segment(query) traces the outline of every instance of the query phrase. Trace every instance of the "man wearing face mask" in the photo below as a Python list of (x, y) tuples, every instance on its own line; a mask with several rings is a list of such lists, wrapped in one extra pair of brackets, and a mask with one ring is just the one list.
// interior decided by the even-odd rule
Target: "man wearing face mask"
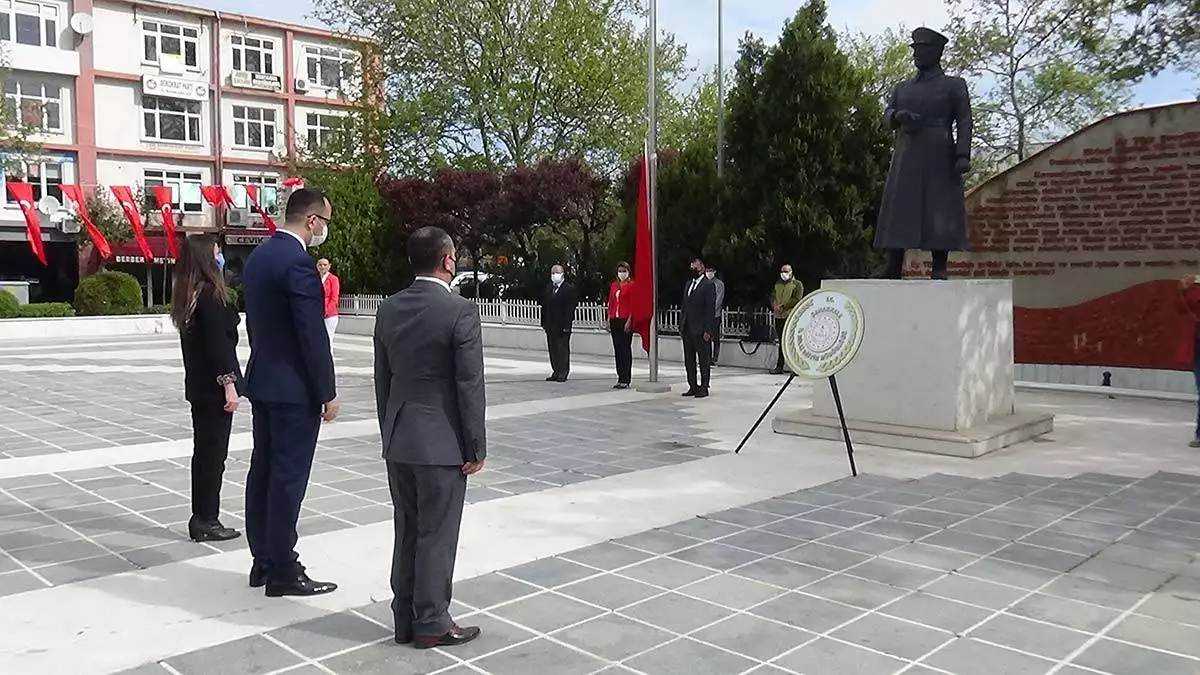
[(719, 357), (722, 333), (722, 315), (725, 305), (725, 284), (717, 275), (716, 269), (711, 265), (706, 265), (705, 277), (713, 283), (715, 292), (716, 319), (715, 330), (710, 343), (711, 347), (711, 366), (717, 366)]
[[(801, 282), (794, 278), (792, 267), (788, 264), (784, 264), (780, 271), (780, 280), (775, 284), (771, 301), (771, 308), (773, 312), (776, 336), (781, 340), (786, 322), (788, 318), (804, 295), (804, 288)], [(777, 375), (784, 373), (784, 361), (782, 341), (780, 341), (779, 351), (776, 364), (770, 372)]]
[(567, 382), (570, 368), (570, 343), (573, 321), (578, 303), (578, 296), (574, 286), (565, 281), (564, 268), (560, 265), (554, 265), (551, 270), (551, 279), (544, 292), (541, 305), (541, 325), (547, 336), (547, 342), (552, 374), (546, 378), (546, 382)]
[(312, 466), (321, 420), (331, 421), (338, 415), (334, 369), (324, 318), (324, 292), (315, 264), (307, 249), (325, 241), (331, 222), (331, 205), (322, 192), (312, 189), (301, 189), (290, 194), (282, 227), (253, 251), (246, 262), (243, 281), (247, 329), (251, 351), (246, 374), (247, 397), (252, 404), (253, 448), (246, 484), (245, 525), (253, 562), (249, 578), (250, 587), (264, 586), (267, 597), (320, 595), (336, 590), (336, 584), (309, 579), (295, 552), (296, 525)]
[[(710, 344), (716, 332), (716, 301), (715, 286), (705, 275), (705, 263), (697, 257), (691, 262), (690, 269), (692, 277), (684, 286), (680, 328), (689, 389), (683, 395), (689, 397), (704, 398), (709, 395), (711, 349)], [(699, 380), (697, 380), (697, 365), (699, 365)]]

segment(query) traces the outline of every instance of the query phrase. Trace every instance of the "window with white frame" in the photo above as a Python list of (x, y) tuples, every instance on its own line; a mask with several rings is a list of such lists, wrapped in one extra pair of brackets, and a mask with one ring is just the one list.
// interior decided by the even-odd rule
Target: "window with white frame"
[(330, 142), (339, 133), (344, 129), (345, 117), (341, 115), (314, 113), (307, 113), (305, 121), (306, 131), (306, 145), (309, 149), (320, 147)]
[(175, 142), (201, 143), (201, 102), (148, 95), (142, 95), (143, 124), (143, 137), (148, 140)]
[(165, 186), (170, 188), (172, 199), (172, 208), (176, 211), (184, 213), (201, 213), (203, 209), (202, 182), (202, 174), (198, 172), (156, 169), (143, 169), (143, 185), (146, 189), (146, 201), (149, 209), (157, 209), (157, 203), (150, 188), (157, 186)]
[(354, 75), (358, 59), (358, 55), (354, 51), (336, 48), (305, 46), (307, 77), (313, 86), (337, 90), (344, 90)]
[(273, 40), (239, 35), (231, 35), (230, 39), (232, 47), (232, 70), (239, 71), (266, 74), (274, 74), (274, 54), (275, 44)]
[[(70, 161), (57, 158), (44, 158), (7, 162), (4, 172), (4, 180), (27, 182), (31, 184), (35, 203), (46, 196), (52, 196), (62, 202), (62, 184), (74, 178), (68, 174), (72, 171)], [(8, 193), (7, 187), (3, 187), (3, 203), (16, 204)]]
[(0, 41), (11, 41), (19, 44), (40, 47), (58, 47), (59, 23), (59, 7), (55, 4), (14, 0), (0, 0)]
[(62, 89), (59, 85), (28, 77), (11, 77), (3, 82), (5, 112), (5, 121), (21, 125), (26, 128), (50, 132), (63, 132), (62, 111)]
[(199, 29), (152, 21), (142, 21), (142, 27), (144, 50), (143, 61), (149, 63), (160, 64), (164, 56), (176, 58), (187, 67), (198, 68)]
[(254, 174), (232, 174), (233, 184), (231, 191), (231, 196), (236, 207), (241, 208), (247, 208), (251, 206), (246, 189), (246, 185), (255, 185), (259, 187), (258, 202), (263, 209), (269, 215), (277, 215), (279, 211), (278, 197), (279, 193), (279, 180), (277, 176)]
[(233, 127), (234, 135), (233, 146), (261, 149), (269, 149), (274, 147), (276, 139), (276, 113), (275, 109), (233, 105)]

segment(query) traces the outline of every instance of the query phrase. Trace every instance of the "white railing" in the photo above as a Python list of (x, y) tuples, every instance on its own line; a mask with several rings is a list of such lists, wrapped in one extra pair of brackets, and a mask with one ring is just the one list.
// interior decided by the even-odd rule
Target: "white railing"
[[(477, 300), (483, 323), (540, 327), (541, 311), (540, 302), (529, 300), (485, 300)], [(754, 311), (727, 309), (722, 312), (722, 335), (729, 337), (743, 337), (749, 334), (751, 325), (757, 320), (773, 328), (771, 313), (765, 309)], [(581, 329), (604, 329), (608, 325), (607, 306), (601, 303), (580, 303), (577, 307), (574, 326)], [(339, 310), (340, 314), (373, 316), (385, 296), (379, 295), (354, 295), (340, 297)], [(669, 307), (659, 311), (659, 328), (665, 333), (678, 333), (681, 310), (677, 307)]]

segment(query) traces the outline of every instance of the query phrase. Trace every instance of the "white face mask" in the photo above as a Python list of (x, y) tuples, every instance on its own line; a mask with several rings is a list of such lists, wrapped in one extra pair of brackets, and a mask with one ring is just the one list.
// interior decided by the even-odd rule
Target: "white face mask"
[(327, 240), (329, 229), (329, 223), (325, 222), (321, 232), (319, 233), (314, 232), (313, 236), (309, 243), (309, 247), (318, 247)]
[(790, 280), (791, 276), (791, 272), (781, 272), (780, 275), (781, 280), (786, 282), (786, 281)]
[(715, 272), (706, 272), (705, 275), (709, 280), (711, 280), (715, 278)]
[(551, 273), (551, 278), (552, 284), (559, 285), (563, 282), (564, 276), (562, 273)]
[(619, 271), (617, 274), (618, 279), (621, 281), (625, 281), (627, 280), (629, 276), (628, 272), (623, 271)]

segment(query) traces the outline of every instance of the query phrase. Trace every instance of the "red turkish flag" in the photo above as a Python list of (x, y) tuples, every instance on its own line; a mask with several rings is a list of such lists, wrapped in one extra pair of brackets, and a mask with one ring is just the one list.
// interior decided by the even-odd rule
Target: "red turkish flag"
[(259, 185), (246, 184), (245, 188), (247, 196), (252, 205), (255, 210), (262, 218), (270, 233), (274, 234), (276, 231), (276, 225), (270, 217), (261, 206), (259, 200)]
[(27, 182), (17, 181), (7, 181), (7, 188), (10, 195), (18, 202), (26, 221), (28, 238), (34, 254), (43, 265), (47, 265), (47, 260), (41, 231), (39, 215), (34, 205), (33, 186)]
[(78, 185), (68, 185), (64, 184), (61, 187), (65, 203), (70, 203), (74, 214), (82, 221), (89, 236), (101, 258), (106, 259), (112, 255), (111, 247), (105, 236), (93, 222), (86, 208), (86, 201), (82, 188)]
[(153, 262), (154, 257), (145, 235), (144, 228), (140, 213), (137, 207), (135, 198), (130, 187), (126, 186), (110, 186), (110, 189), (116, 198), (118, 203), (131, 225), (135, 240), (139, 247), (147, 264)]
[(653, 289), (654, 260), (651, 244), (649, 178), (649, 150), (645, 147), (641, 164), (636, 225), (634, 272), (634, 285), (630, 292), (631, 307), (630, 318), (632, 329), (640, 335), (643, 348), (648, 352), (650, 348), (650, 330), (655, 311)]
[(218, 185), (201, 186), (201, 191), (203, 196), (208, 203), (215, 208), (226, 207), (232, 207), (234, 204), (232, 197), (224, 186)]
[(178, 259), (179, 255), (176, 239), (176, 231), (177, 221), (173, 210), (171, 189), (166, 186), (153, 186), (152, 190), (160, 210), (169, 254), (174, 258)]

